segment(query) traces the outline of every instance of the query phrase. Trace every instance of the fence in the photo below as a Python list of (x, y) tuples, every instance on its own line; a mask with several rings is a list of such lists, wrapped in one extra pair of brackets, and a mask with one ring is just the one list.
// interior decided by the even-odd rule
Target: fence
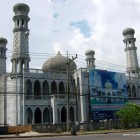
[(29, 132), (32, 131), (32, 126), (30, 125), (26, 125), (28, 126), (8, 126), (8, 134), (12, 134), (16, 133), (16, 131), (19, 133)]

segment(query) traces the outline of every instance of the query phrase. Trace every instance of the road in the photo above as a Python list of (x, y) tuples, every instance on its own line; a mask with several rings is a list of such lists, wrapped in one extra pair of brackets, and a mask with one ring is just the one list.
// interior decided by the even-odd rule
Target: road
[[(85, 135), (70, 136), (66, 136), (50, 137), (42, 137), (26, 138), (17, 138), (14, 140), (140, 140), (140, 132), (137, 132), (133, 133), (125, 133), (121, 134), (123, 133), (115, 134), (101, 134)], [(4, 140), (11, 140), (11, 138), (7, 139), (7, 138)]]

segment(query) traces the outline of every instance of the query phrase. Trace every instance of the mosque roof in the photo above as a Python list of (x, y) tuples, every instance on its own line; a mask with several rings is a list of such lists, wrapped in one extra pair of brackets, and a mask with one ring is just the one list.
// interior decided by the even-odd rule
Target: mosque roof
[[(67, 57), (61, 56), (63, 55), (59, 52), (58, 51), (57, 55), (51, 58), (50, 58), (44, 62), (43, 67), (42, 65), (42, 70), (45, 72), (49, 70), (56, 71), (67, 71), (67, 64), (66, 64), (68, 60)], [(73, 60), (70, 64), (70, 71), (72, 71), (76, 69), (77, 67), (75, 62)]]

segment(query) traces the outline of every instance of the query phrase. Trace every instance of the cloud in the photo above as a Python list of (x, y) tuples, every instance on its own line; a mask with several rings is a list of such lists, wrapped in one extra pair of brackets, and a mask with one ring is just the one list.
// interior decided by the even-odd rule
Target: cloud
[(98, 6), (101, 5), (102, 1), (101, 3), (101, 0), (92, 0), (92, 2)]
[[(136, 0), (72, 0), (66, 0), (65, 2), (62, 0), (44, 0), (40, 1), (28, 0), (13, 0), (9, 2), (9, 0), (1, 1), (0, 8), (0, 16), (3, 18), (0, 22), (0, 36), (7, 38), (8, 42), (7, 46), (8, 50), (12, 50), (13, 46), (13, 33), (14, 23), (11, 18), (14, 16), (13, 9), (14, 4), (21, 2), (29, 5), (30, 9), (29, 18), (30, 16), (29, 27), (30, 31), (29, 42), (29, 48), (30, 52), (38, 52), (38, 56), (41, 52), (46, 53), (45, 59), (53, 56), (49, 54), (55, 55), (59, 49), (62, 54), (66, 54), (68, 49), (70, 54), (78, 54), (78, 58), (76, 59), (78, 67), (86, 67), (85, 54), (86, 49), (93, 49), (95, 52), (96, 63), (97, 67), (100, 66), (107, 68), (117, 69), (117, 68), (112, 65), (108, 66), (104, 62), (108, 62), (112, 64), (126, 65), (126, 60), (124, 48), (122, 31), (127, 27), (131, 27), (135, 29), (135, 36), (137, 40), (136, 45), (138, 49), (137, 49), (139, 61), (140, 61), (140, 51), (139, 47), (140, 41), (140, 30), (139, 26), (140, 20), (140, 1)], [(30, 67), (36, 67), (36, 65), (41, 68), (44, 61), (44, 56), (39, 55), (43, 59), (39, 59), (31, 54), (31, 58)], [(9, 54), (7, 61), (7, 65), (11, 64)], [(102, 64), (99, 64), (99, 60), (104, 61)], [(125, 71), (125, 66), (123, 69), (119, 69), (121, 71)]]

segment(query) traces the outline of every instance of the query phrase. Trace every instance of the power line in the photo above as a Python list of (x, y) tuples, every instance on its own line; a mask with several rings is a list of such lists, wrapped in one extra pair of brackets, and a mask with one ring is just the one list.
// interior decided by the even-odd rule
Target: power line
[[(106, 69), (118, 71), (121, 71), (126, 72), (121, 69), (125, 68), (127, 67), (119, 64), (117, 64), (113, 63), (100, 60), (97, 60), (95, 61), (96, 67)], [(53, 59), (53, 57), (54, 57), (58, 54), (50, 53), (42, 53), (30, 52), (30, 54), (29, 54), (31, 59), (39, 59), (37, 60), (41, 59), (39, 60), (43, 59), (45, 60), (47, 59), (51, 59), (49, 58)], [(81, 63), (86, 64), (85, 60), (85, 56), (84, 56), (80, 54), (78, 54), (78, 60), (75, 61)], [(11, 54), (11, 52), (13, 53), (11, 50), (7, 52), (9, 53), (7, 54)], [(69, 57), (72, 55), (74, 54), (69, 54)], [(61, 55), (65, 55), (67, 54), (63, 54)], [(6, 57), (10, 57), (12, 56), (8, 56)]]
[[(45, 56), (46, 57), (46, 55), (50, 57), (52, 56), (52, 57), (57, 55), (58, 54), (50, 53), (42, 53), (30, 52), (30, 55), (33, 56), (41, 56), (41, 58), (39, 57), (40, 58), (34, 57), (32, 58), (41, 59), (46, 59), (46, 58), (42, 58), (42, 56)], [(108, 65), (112, 65), (120, 67), (127, 67), (119, 64), (117, 64), (113, 63), (101, 60), (96, 59), (96, 63), (107, 64)], [(82, 54), (78, 54), (78, 56), (80, 60), (84, 60), (85, 61), (85, 56), (81, 55)], [(73, 54), (69, 54), (69, 56), (75, 55)], [(12, 52), (11, 49), (9, 52), (7, 51), (9, 53)], [(61, 54), (65, 56), (67, 55), (65, 54)], [(84, 58), (82, 58), (83, 56)], [(15, 52), (15, 53), (16, 53), (17, 52)], [(81, 57), (80, 58), (80, 56), (81, 56)], [(13, 53), (14, 53), (14, 52), (13, 52)]]
[[(102, 64), (103, 65), (110, 66), (120, 68), (125, 68), (125, 66), (120, 65), (107, 62), (103, 61), (102, 62), (98, 62), (98, 60), (94, 62), (97, 64)], [(46, 60), (47, 59), (51, 59), (49, 58), (54, 59), (49, 56), (47, 57), (41, 57), (43, 56), (39, 57), (31, 57), (29, 58), (38, 59), (42, 59)], [(82, 62), (81, 59), (80, 58), (77, 60), (76, 61), (78, 62), (86, 64), (85, 60), (83, 61)], [(12, 56), (6, 56), (10, 58)], [(57, 55), (52, 55), (55, 56)], [(38, 54), (37, 56), (39, 56)], [(77, 61), (79, 60), (80, 60), (80, 61)]]

